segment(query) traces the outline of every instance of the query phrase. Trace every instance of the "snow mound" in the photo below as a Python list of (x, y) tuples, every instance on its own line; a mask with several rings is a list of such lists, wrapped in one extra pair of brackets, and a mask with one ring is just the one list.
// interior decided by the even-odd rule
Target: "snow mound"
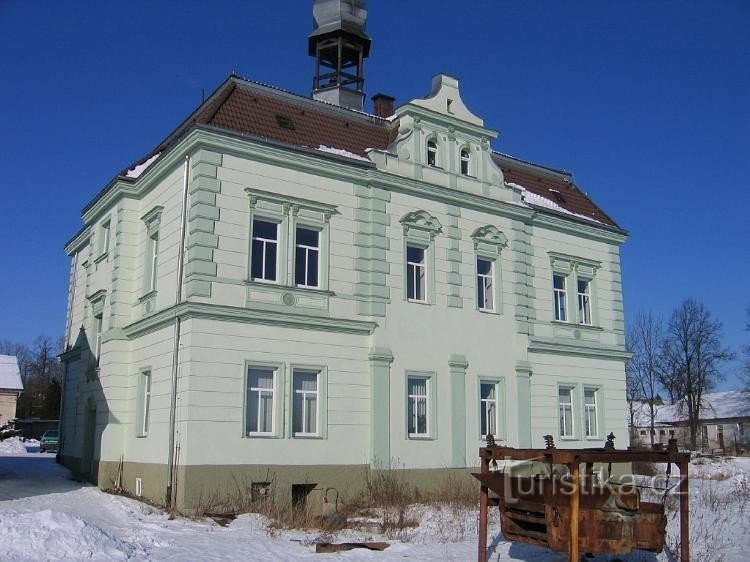
[(27, 450), (23, 443), (19, 437), (12, 437), (0, 442), (0, 455), (9, 455), (26, 454)]
[(9, 510), (0, 511), (0, 559), (10, 561), (45, 560), (126, 560), (136, 556), (142, 557), (146, 554), (141, 546), (127, 543), (115, 538), (98, 527), (69, 514), (48, 509), (36, 512), (26, 513)]

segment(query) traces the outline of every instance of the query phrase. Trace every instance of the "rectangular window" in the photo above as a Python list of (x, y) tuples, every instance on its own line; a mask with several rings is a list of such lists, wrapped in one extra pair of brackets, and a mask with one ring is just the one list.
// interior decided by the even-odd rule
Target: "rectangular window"
[(596, 389), (586, 388), (584, 391), (584, 404), (585, 426), (585, 437), (598, 437), (597, 410), (597, 393)]
[(295, 266), (295, 283), (297, 286), (315, 288), (319, 287), (320, 232), (319, 231), (297, 226), (296, 231)]
[(98, 255), (102, 255), (107, 253), (109, 249), (110, 241), (110, 230), (111, 222), (108, 220), (102, 224), (100, 231), (98, 253)]
[(409, 437), (428, 437), (430, 428), (429, 411), (429, 379), (426, 377), (419, 377), (409, 376), (407, 384), (408, 390), (407, 403), (408, 433)]
[(577, 283), (578, 297), (578, 318), (580, 324), (590, 325), (592, 324), (590, 294), (590, 281), (581, 279), (578, 279)]
[(566, 277), (560, 274), (553, 274), (553, 290), (554, 294), (555, 320), (562, 321), (567, 321), (566, 300)]
[(249, 367), (247, 374), (246, 435), (270, 435), (274, 434), (275, 384), (275, 370), (270, 368), (263, 368)]
[(141, 373), (142, 379), (141, 383), (143, 391), (142, 400), (141, 423), (140, 432), (141, 430), (141, 435), (147, 435), (148, 431), (150, 415), (151, 385), (151, 371), (145, 371)]
[(414, 246), (407, 246), (407, 299), (417, 301), (426, 302), (426, 291), (425, 293), (426, 279), (425, 250), (426, 249)]
[(498, 418), (498, 400), (497, 396), (498, 392), (496, 383), (482, 382), (480, 385), (480, 424), (481, 436), (484, 440), (489, 433), (497, 438)]
[(98, 367), (101, 353), (103, 318), (103, 313), (100, 313), (96, 315), (95, 314), (94, 319), (93, 328), (95, 363)]
[(491, 312), (495, 310), (494, 299), (494, 261), (482, 258), (477, 258), (477, 305), (479, 310)]
[(145, 265), (144, 269), (145, 281), (145, 293), (147, 294), (156, 290), (157, 282), (158, 247), (159, 243), (158, 231), (153, 234), (148, 236), (145, 255)]
[(256, 281), (271, 282), (276, 282), (277, 278), (278, 244), (278, 224), (273, 222), (258, 219), (254, 219), (252, 224), (251, 273), (251, 279)]
[(314, 371), (298, 370), (294, 369), (293, 374), (293, 403), (292, 424), (294, 436), (319, 436), (318, 426), (319, 414), (319, 373)]
[(559, 387), (559, 421), (560, 437), (574, 437), (573, 415), (572, 387)]

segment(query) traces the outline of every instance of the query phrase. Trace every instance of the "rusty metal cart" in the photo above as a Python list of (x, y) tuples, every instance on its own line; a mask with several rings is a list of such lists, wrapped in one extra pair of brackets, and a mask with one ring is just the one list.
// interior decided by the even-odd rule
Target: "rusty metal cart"
[[(519, 449), (495, 445), (493, 437), (488, 435), (488, 446), (480, 448), (481, 472), (474, 475), (481, 483), (478, 556), (479, 562), (485, 562), (487, 558), (488, 506), (497, 505), (500, 511), (502, 532), (506, 539), (544, 546), (556, 551), (568, 551), (570, 562), (578, 562), (580, 553), (629, 553), (633, 548), (660, 552), (664, 547), (666, 528), (664, 504), (641, 501), (639, 489), (634, 485), (615, 482), (608, 473), (606, 482), (597, 482), (593, 471), (595, 463), (611, 464), (641, 462), (667, 463), (667, 475), (673, 463), (679, 467), (680, 549), (680, 562), (689, 562), (688, 468), (690, 455), (678, 451), (676, 441), (672, 440), (666, 450), (657, 447), (647, 450), (615, 450), (614, 435), (610, 434), (604, 448), (557, 449), (551, 436), (545, 436), (547, 449)], [(561, 469), (547, 475), (513, 476), (506, 472), (491, 469), (497, 461), (540, 461)], [(580, 464), (585, 464), (584, 478), (580, 477)]]

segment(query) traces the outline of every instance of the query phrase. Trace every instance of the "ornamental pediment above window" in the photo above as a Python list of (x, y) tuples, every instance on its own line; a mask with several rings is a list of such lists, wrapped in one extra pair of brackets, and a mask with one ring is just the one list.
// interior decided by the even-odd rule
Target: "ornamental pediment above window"
[(496, 227), (492, 225), (487, 225), (476, 229), (472, 234), (471, 237), (475, 244), (475, 246), (481, 243), (497, 246), (505, 247), (507, 245), (508, 241), (507, 237)]
[(399, 220), (403, 227), (405, 235), (412, 235), (420, 233), (427, 234), (429, 238), (433, 238), (442, 231), (442, 226), (438, 219), (426, 211), (419, 210), (408, 213)]

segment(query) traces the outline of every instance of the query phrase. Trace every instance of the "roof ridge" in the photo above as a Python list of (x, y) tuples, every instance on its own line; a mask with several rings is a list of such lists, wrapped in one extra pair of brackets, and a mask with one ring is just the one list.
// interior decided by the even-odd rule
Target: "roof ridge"
[(379, 121), (386, 125), (393, 123), (386, 118), (361, 110), (352, 109), (322, 100), (317, 99), (300, 94), (287, 89), (276, 86), (259, 81), (246, 78), (233, 72), (229, 78), (242, 81), (246, 86), (256, 86), (289, 96), (301, 102), (320, 106), (325, 109), (330, 109), (335, 112), (349, 113), (363, 117), (371, 118)]
[(571, 178), (573, 173), (567, 170), (554, 168), (543, 164), (541, 164), (524, 159), (493, 149), (492, 153), (502, 157), (508, 158), (515, 161), (532, 167), (539, 168), (543, 169), (543, 170)]

